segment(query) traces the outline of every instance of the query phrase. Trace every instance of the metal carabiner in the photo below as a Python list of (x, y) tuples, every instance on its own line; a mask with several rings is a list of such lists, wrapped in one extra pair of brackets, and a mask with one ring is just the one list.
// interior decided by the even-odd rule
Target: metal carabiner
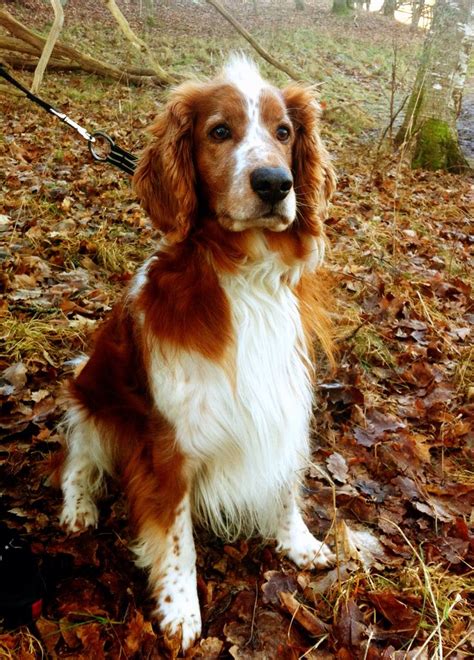
[[(108, 162), (129, 175), (133, 175), (137, 161), (137, 157), (116, 145), (113, 139), (106, 133), (102, 131), (96, 131), (90, 137), (88, 144), (89, 150), (94, 160), (101, 162)], [(98, 146), (101, 151), (98, 151)]]
[(94, 160), (101, 162), (107, 162), (115, 144), (114, 140), (106, 133), (102, 131), (97, 131), (90, 135), (88, 142), (88, 148)]

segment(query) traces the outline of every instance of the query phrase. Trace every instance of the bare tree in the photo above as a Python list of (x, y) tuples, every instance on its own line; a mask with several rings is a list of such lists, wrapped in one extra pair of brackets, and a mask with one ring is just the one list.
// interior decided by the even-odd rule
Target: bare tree
[(413, 167), (421, 167), (434, 170), (445, 169), (452, 171), (461, 171), (469, 166), (459, 147), (456, 122), (460, 109), (470, 50), (474, 37), (474, 8), (472, 0), (437, 0), (434, 10), (432, 25), (424, 45), (422, 57), (413, 90), (411, 94), (403, 124), (396, 137), (398, 145), (414, 137), (414, 147), (412, 162)]

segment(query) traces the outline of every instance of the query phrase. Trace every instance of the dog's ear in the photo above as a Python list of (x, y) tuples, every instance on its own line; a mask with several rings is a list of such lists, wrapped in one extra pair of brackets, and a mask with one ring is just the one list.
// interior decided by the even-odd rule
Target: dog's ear
[(283, 90), (283, 94), (288, 113), (294, 127), (295, 135), (292, 157), (292, 170), (297, 201), (297, 221), (299, 226), (313, 235), (318, 237), (322, 232), (322, 222), (325, 218), (328, 201), (335, 189), (336, 179), (329, 155), (319, 135), (320, 108), (310, 88), (294, 84)]
[(197, 89), (193, 84), (185, 84), (177, 88), (172, 94), (166, 106), (150, 129), (152, 140), (139, 161), (133, 180), (135, 190), (142, 205), (149, 215), (154, 225), (171, 240), (178, 241), (184, 239), (189, 231), (197, 212), (196, 180), (193, 159), (193, 134), (194, 100)]

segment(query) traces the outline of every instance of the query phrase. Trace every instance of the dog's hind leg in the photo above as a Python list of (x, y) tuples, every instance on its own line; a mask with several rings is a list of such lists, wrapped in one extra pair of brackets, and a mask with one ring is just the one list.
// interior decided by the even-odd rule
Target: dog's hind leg
[(68, 415), (67, 452), (66, 459), (62, 470), (61, 483), (64, 500), (60, 523), (73, 533), (91, 526), (96, 527), (98, 519), (98, 512), (95, 500), (102, 489), (104, 471), (108, 470), (110, 461), (107, 459), (103, 444), (96, 425), (92, 419), (85, 416), (82, 412), (73, 409)]

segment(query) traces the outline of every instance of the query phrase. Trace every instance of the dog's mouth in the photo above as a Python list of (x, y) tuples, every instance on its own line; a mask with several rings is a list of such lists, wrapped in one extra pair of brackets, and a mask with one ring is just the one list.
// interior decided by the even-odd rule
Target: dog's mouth
[(242, 219), (235, 219), (227, 215), (219, 217), (219, 221), (222, 226), (228, 230), (236, 232), (254, 228), (258, 228), (267, 229), (271, 231), (278, 232), (284, 231), (294, 221), (288, 217), (270, 210), (264, 214), (254, 217)]
[(278, 232), (284, 230), (293, 222), (293, 218), (289, 218), (287, 215), (280, 213), (273, 208), (272, 208), (258, 218), (254, 219), (255, 226), (260, 226), (269, 230)]
[(291, 225), (295, 218), (295, 214), (293, 214), (292, 209), (288, 209), (281, 202), (273, 205), (265, 203), (261, 203), (257, 209), (252, 209), (252, 213), (242, 217), (240, 213), (236, 218), (232, 213), (224, 214), (219, 217), (220, 224), (230, 231), (242, 231), (253, 228), (263, 228), (270, 231), (279, 232), (283, 231)]

